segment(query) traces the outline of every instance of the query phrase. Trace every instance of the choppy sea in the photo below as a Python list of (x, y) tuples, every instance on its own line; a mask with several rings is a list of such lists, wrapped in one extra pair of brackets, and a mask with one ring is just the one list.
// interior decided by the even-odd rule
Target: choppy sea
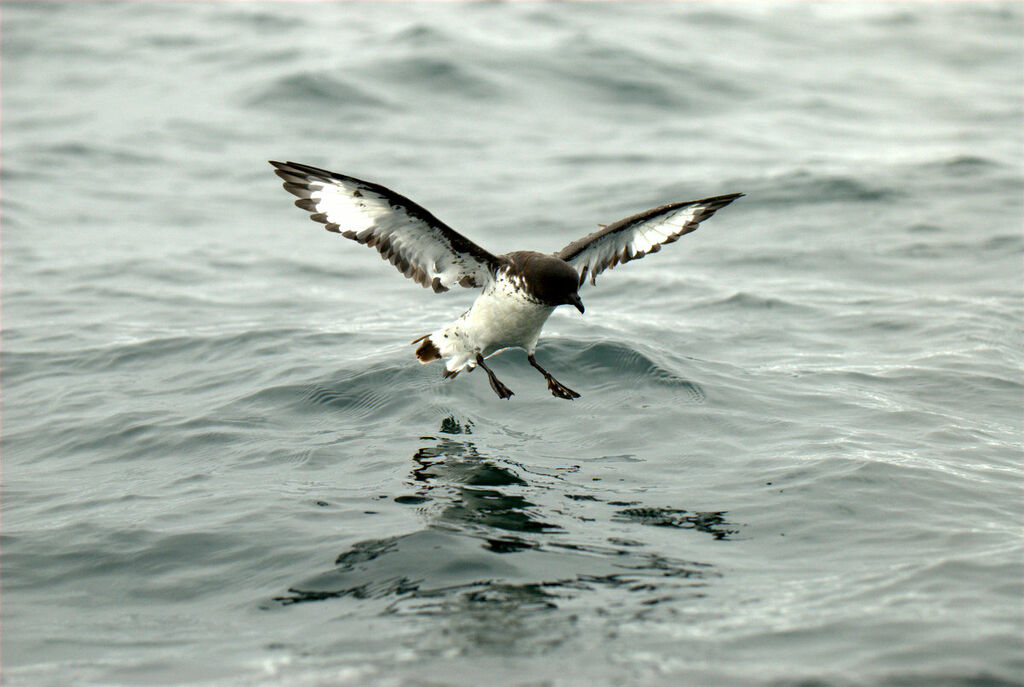
[[(1022, 462), (1022, 128), (1024, 11), (1018, 2), (348, 2), (2, 2), (2, 481), (0, 643), (3, 684), (430, 685), (1019, 685), (1024, 683), (1024, 466)], [(438, 365), (417, 365), (408, 342), (459, 315), (475, 297), (467, 289), (438, 296), (404, 279), (372, 251), (323, 230), (292, 205), (266, 160), (292, 159), (378, 182), (407, 195), (490, 251), (555, 250), (601, 225), (655, 205), (738, 191), (746, 195), (665, 251), (606, 273), (584, 296), (586, 315), (561, 307), (548, 322), (537, 358), (582, 399), (556, 400), (518, 350), (494, 357), (492, 368), (517, 394), (502, 402), (479, 372), (443, 382)]]

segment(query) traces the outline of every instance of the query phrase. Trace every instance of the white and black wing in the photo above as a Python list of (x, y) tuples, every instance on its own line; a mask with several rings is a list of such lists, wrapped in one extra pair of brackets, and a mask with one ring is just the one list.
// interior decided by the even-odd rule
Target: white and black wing
[(695, 230), (699, 224), (720, 209), (744, 194), (736, 193), (692, 201), (669, 204), (645, 211), (618, 221), (568, 245), (554, 254), (573, 266), (579, 274), (580, 286), (588, 279), (593, 285), (598, 274), (619, 264), (638, 259), (660, 250), (661, 246), (676, 241), (682, 236)]
[(299, 163), (271, 161), (286, 190), (299, 198), (294, 204), (311, 213), (311, 219), (324, 224), (326, 229), (375, 249), (405, 275), (425, 287), (441, 293), (455, 286), (478, 287), (490, 280), (502, 261), (449, 227), (418, 204), (380, 185)]

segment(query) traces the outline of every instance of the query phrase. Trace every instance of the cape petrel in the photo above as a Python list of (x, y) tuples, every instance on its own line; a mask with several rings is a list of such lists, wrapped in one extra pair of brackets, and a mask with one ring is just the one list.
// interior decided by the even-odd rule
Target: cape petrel
[(487, 373), (491, 387), (502, 400), (514, 394), (485, 363), (485, 359), (507, 348), (525, 348), (529, 363), (544, 376), (553, 396), (572, 400), (580, 395), (562, 384), (538, 363), (534, 355), (542, 327), (556, 306), (571, 305), (583, 313), (585, 309), (577, 290), (605, 270), (654, 252), (697, 228), (702, 221), (744, 194), (736, 193), (656, 207), (609, 224), (551, 254), (520, 250), (495, 256), (450, 228), (421, 206), (384, 186), (300, 163), (271, 161), (286, 190), (299, 198), (294, 203), (331, 231), (375, 249), (404, 275), (440, 293), (456, 286), (483, 289), (469, 309), (453, 322), (412, 342), (419, 345), (415, 353), (421, 364), (445, 358), (444, 379), (479, 366)]

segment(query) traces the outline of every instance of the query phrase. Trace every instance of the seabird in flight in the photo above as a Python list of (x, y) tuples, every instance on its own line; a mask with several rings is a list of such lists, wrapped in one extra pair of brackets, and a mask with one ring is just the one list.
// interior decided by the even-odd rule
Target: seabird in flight
[(423, 207), (383, 186), (300, 163), (271, 161), (286, 190), (299, 198), (294, 203), (331, 231), (375, 249), (407, 277), (440, 293), (456, 286), (482, 289), (471, 307), (453, 322), (412, 342), (419, 345), (415, 353), (421, 364), (445, 358), (444, 379), (479, 366), (487, 373), (490, 385), (500, 398), (508, 399), (514, 394), (485, 363), (485, 359), (507, 348), (525, 348), (529, 363), (544, 376), (553, 395), (565, 399), (579, 398), (579, 394), (560, 383), (536, 361), (534, 354), (542, 327), (556, 306), (570, 305), (584, 312), (578, 289), (605, 270), (654, 252), (697, 228), (702, 221), (744, 194), (738, 193), (664, 205), (634, 215), (605, 226), (551, 254), (520, 250), (501, 255), (492, 254), (447, 226)]

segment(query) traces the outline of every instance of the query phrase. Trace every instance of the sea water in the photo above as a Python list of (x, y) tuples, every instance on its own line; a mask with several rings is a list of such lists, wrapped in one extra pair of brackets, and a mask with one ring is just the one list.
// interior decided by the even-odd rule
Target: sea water
[[(1019, 685), (1024, 681), (1022, 553), (1022, 11), (1019, 3), (676, 2), (512, 3), (4, 2), (2, 8), (2, 677), (5, 684), (566, 685)], [(440, 365), (419, 366), (408, 342), (458, 317), (476, 295), (469, 289), (437, 296), (403, 277), (375, 253), (309, 222), (266, 161), (292, 159), (378, 182), (408, 196), (489, 251), (555, 250), (606, 223), (663, 203), (742, 191), (745, 196), (657, 255), (609, 271), (582, 292), (587, 314), (560, 307), (548, 322), (536, 358), (581, 399), (555, 399), (520, 350), (497, 355), (490, 365), (516, 396), (500, 401), (480, 372), (442, 381)]]

